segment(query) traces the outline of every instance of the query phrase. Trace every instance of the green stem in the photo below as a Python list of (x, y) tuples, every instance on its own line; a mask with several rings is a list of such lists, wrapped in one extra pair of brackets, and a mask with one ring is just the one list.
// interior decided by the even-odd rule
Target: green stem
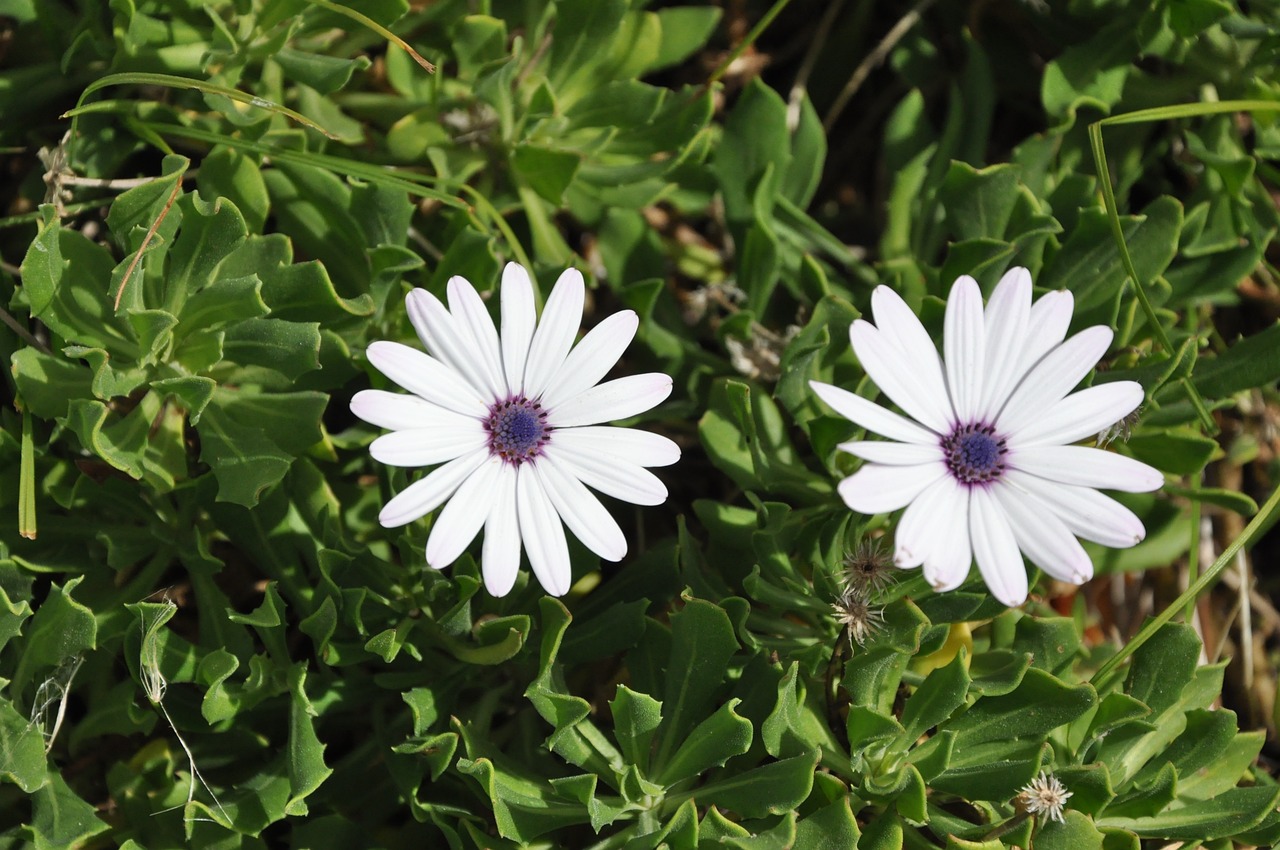
[(24, 407), (22, 411), (22, 432), (20, 450), (20, 473), (18, 511), (18, 530), (21, 537), (34, 540), (37, 535), (36, 504), (36, 489), (34, 463), (34, 448), (32, 430), (32, 421), (30, 411)]
[(757, 40), (764, 31), (789, 3), (791, 0), (778, 0), (747, 35), (730, 53), (715, 70), (707, 81), (706, 86), (711, 86), (720, 80), (734, 62)]
[(1112, 675), (1121, 664), (1142, 646), (1179, 611), (1183, 610), (1217, 579), (1218, 575), (1230, 564), (1238, 551), (1253, 541), (1271, 522), (1280, 507), (1280, 487), (1277, 487), (1253, 519), (1235, 540), (1227, 546), (1215, 562), (1192, 582), (1184, 593), (1175, 600), (1158, 615), (1146, 623), (1136, 636), (1100, 667), (1090, 680), (1097, 690), (1101, 691), (1111, 684)]
[[(1190, 541), (1188, 557), (1188, 585), (1194, 584), (1197, 579), (1199, 572), (1200, 524), (1201, 514), (1201, 504), (1198, 499), (1191, 501), (1190, 516)], [(1184, 619), (1188, 625), (1192, 622), (1194, 614), (1195, 600), (1191, 599), (1187, 602)], [(1195, 489), (1199, 489), (1202, 483), (1202, 474), (1196, 474), (1194, 484)]]

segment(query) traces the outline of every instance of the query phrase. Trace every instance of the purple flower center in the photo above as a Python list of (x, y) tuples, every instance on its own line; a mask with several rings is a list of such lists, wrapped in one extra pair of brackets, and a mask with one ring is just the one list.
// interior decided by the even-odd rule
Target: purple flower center
[(528, 400), (521, 395), (493, 405), (483, 426), (489, 435), (490, 452), (517, 466), (540, 455), (550, 436), (551, 430), (547, 423), (547, 414), (538, 402)]
[(1007, 453), (1005, 440), (995, 435), (994, 427), (981, 423), (958, 426), (941, 443), (945, 462), (949, 470), (958, 481), (964, 484), (988, 483), (999, 478), (1005, 470), (1004, 457)]

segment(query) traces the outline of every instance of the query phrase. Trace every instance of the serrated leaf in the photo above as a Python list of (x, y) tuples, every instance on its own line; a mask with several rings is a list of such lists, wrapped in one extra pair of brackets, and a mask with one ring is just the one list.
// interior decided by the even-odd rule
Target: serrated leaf
[(55, 668), (66, 660), (96, 647), (98, 626), (96, 618), (89, 608), (71, 596), (84, 579), (82, 575), (68, 580), (64, 585), (54, 583), (44, 601), (36, 610), (23, 635), (22, 651), (9, 693), (21, 695), (37, 671)]
[(29, 794), (41, 787), (47, 781), (47, 769), (44, 737), (38, 727), (20, 714), (7, 699), (0, 698), (0, 779), (16, 784), (23, 791)]
[(659, 784), (670, 786), (717, 766), (722, 766), (729, 758), (746, 753), (753, 741), (753, 727), (750, 721), (738, 715), (733, 709), (742, 701), (735, 698), (725, 703), (713, 714), (693, 729), (655, 779)]
[(647, 772), (652, 741), (662, 721), (662, 703), (645, 694), (636, 692), (620, 684), (615, 697), (610, 703), (615, 726), (615, 737), (623, 754), (630, 764), (638, 765), (642, 772)]
[[(228, 402), (207, 405), (197, 429), (201, 438), (201, 460), (209, 464), (219, 483), (218, 499), (251, 507), (257, 503), (263, 492), (284, 478), (294, 455), (270, 438), (260, 425), (250, 424), (253, 410), (262, 408), (262, 403), (255, 403), (252, 408)], [(216, 400), (225, 391), (215, 391)], [(240, 421), (249, 417), (249, 422)]]
[(290, 798), (285, 807), (285, 814), (298, 816), (308, 814), (306, 798), (316, 791), (334, 771), (324, 763), (325, 745), (321, 743), (315, 732), (313, 719), (317, 714), (305, 691), (306, 666), (299, 664), (289, 668), (289, 686), (291, 697), (291, 706), (289, 718), (288, 773), (290, 784)]
[(232, 148), (223, 146), (216, 146), (201, 161), (197, 184), (201, 192), (207, 196), (227, 199), (233, 203), (243, 216), (248, 231), (255, 233), (261, 232), (269, 211), (269, 199), (259, 166), (243, 153)]
[(662, 770), (695, 725), (708, 715), (722, 684), (725, 667), (738, 647), (732, 625), (722, 609), (708, 601), (686, 597), (684, 608), (671, 616), (671, 649), (666, 668), (664, 688), (661, 693), (664, 714), (658, 748), (654, 762), (657, 770)]

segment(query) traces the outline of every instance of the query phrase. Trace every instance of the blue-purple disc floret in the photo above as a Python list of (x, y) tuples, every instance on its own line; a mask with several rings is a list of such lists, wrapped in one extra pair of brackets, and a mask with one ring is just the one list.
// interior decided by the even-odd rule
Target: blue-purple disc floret
[(968, 485), (989, 483), (999, 478), (1006, 469), (1005, 456), (1008, 451), (1005, 440), (997, 434), (993, 426), (982, 422), (965, 425), (959, 425), (941, 442), (945, 463), (952, 476), (962, 484)]
[(538, 402), (529, 400), (521, 395), (493, 404), (484, 426), (489, 436), (490, 452), (517, 466), (524, 462), (538, 457), (549, 440), (552, 429), (547, 424), (547, 413)]

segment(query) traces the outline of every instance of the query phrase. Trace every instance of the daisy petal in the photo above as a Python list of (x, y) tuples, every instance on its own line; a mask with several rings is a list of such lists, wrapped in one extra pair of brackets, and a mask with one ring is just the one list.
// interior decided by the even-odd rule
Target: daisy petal
[(1017, 359), (1021, 366), (1020, 378), (1048, 352), (1062, 343), (1066, 336), (1074, 310), (1074, 297), (1070, 291), (1060, 290), (1050, 292), (1040, 297), (1031, 308), (1027, 330), (1025, 348)]
[(464, 378), (480, 397), (497, 397), (482, 364), (474, 354), (476, 346), (457, 320), (433, 294), (423, 289), (414, 289), (407, 294), (405, 302), (410, 319), (422, 343), (435, 358)]
[(1036, 510), (1035, 504), (1016, 488), (1005, 486), (991, 488), (1005, 511), (1019, 547), (1032, 562), (1053, 578), (1079, 585), (1093, 577), (1093, 562), (1078, 541), (1063, 522), (1050, 512)]
[(524, 394), (531, 399), (539, 398), (548, 387), (552, 378), (561, 367), (575, 339), (582, 319), (585, 294), (585, 286), (581, 273), (574, 269), (568, 269), (560, 276), (547, 301), (530, 346), (524, 374)]
[(660, 373), (648, 373), (615, 379), (592, 387), (553, 409), (548, 409), (548, 424), (555, 429), (594, 424), (628, 418), (648, 410), (665, 400), (671, 394), (673, 383), (671, 376)]
[[(887, 286), (878, 286), (872, 293), (871, 303), (876, 326), (886, 343), (899, 353), (890, 361), (901, 364), (900, 368), (909, 370), (911, 378), (919, 384), (924, 394), (943, 420), (949, 423), (954, 415), (940, 358), (937, 349), (928, 333), (910, 308), (896, 292)], [(926, 424), (931, 424), (926, 419), (919, 420)]]
[(952, 483), (953, 488), (949, 497), (940, 502), (932, 550), (926, 555), (921, 568), (925, 578), (936, 591), (943, 592), (953, 590), (960, 586), (967, 578), (973, 558), (970, 533), (971, 492), (969, 488), (960, 485), (948, 476), (943, 479)]
[(1045, 409), (1040, 416), (1017, 431), (1007, 433), (1009, 444), (1020, 449), (1040, 445), (1060, 445), (1074, 442), (1097, 433), (1120, 420), (1134, 410), (1142, 401), (1144, 394), (1141, 384), (1131, 381), (1120, 381), (1092, 386), (1071, 394)]
[(632, 504), (647, 505), (661, 504), (666, 500), (668, 493), (666, 486), (652, 472), (617, 456), (602, 455), (569, 442), (560, 440), (558, 433), (553, 442), (544, 449), (546, 455), (551, 456), (584, 484), (602, 493)]
[(350, 403), (351, 412), (364, 421), (379, 427), (394, 430), (467, 427), (466, 423), (478, 424), (479, 420), (459, 414), (424, 400), (418, 396), (377, 390), (361, 390), (355, 394)]
[(448, 462), (407, 487), (386, 503), (379, 514), (379, 523), (385, 527), (390, 528), (402, 526), (427, 514), (446, 501), (458, 488), (488, 457), (488, 449), (481, 449)]
[(992, 421), (1016, 382), (1033, 363), (1022, 361), (1032, 304), (1032, 280), (1026, 268), (1017, 267), (1008, 271), (996, 285), (988, 302), (984, 315), (986, 334), (985, 374), (982, 397), (975, 420)]
[(525, 267), (509, 262), (504, 269), (501, 284), (501, 350), (503, 369), (509, 393), (514, 396), (522, 393), (527, 359), (536, 324), (535, 302), (532, 282)]
[(889, 512), (903, 507), (913, 500), (929, 485), (947, 473), (945, 465), (940, 462), (909, 466), (890, 466), (875, 464), (866, 465), (838, 485), (838, 490), (849, 509), (868, 515)]
[(388, 341), (377, 341), (370, 344), (366, 351), (369, 361), (387, 377), (402, 387), (428, 401), (458, 413), (478, 418), (487, 415), (488, 407), (473, 387), (454, 370), (427, 354), (405, 345)]
[(590, 550), (605, 560), (617, 562), (624, 557), (628, 548), (624, 534), (616, 521), (600, 502), (571, 472), (557, 464), (551, 456), (545, 456), (538, 466), (546, 493), (565, 525)]
[(521, 543), (516, 504), (516, 468), (509, 464), (503, 464), (493, 488), (491, 504), (485, 521), (481, 560), (482, 575), (487, 592), (496, 597), (505, 596), (514, 585), (520, 567)]
[(426, 561), (429, 566), (438, 569), (451, 565), (463, 552), (479, 532), (489, 514), (501, 469), (506, 462), (492, 455), (461, 484), (435, 521), (426, 545)]
[(973, 487), (970, 493), (970, 532), (975, 559), (989, 589), (998, 600), (1009, 607), (1015, 607), (1025, 602), (1028, 591), (1028, 578), (1020, 550), (1005, 512), (988, 487)]
[(1057, 515), (1076, 536), (1113, 548), (1128, 548), (1142, 541), (1145, 536), (1145, 529), (1140, 519), (1127, 508), (1115, 500), (1090, 488), (1052, 482), (1012, 469), (1007, 471), (1004, 480), (1035, 498), (1039, 507)]
[(1007, 434), (1012, 434), (1043, 417), (1045, 410), (1061, 400), (1094, 368), (1111, 343), (1113, 336), (1111, 329), (1104, 326), (1093, 326), (1082, 331), (1055, 348), (1041, 359), (1039, 363), (1027, 373), (997, 416), (998, 429)]
[(936, 445), (938, 441), (938, 435), (903, 417), (867, 399), (835, 386), (811, 380), (809, 385), (822, 400), (841, 415), (865, 429), (899, 442)]
[(937, 520), (943, 511), (949, 509), (952, 500), (959, 498), (956, 491), (960, 488), (951, 476), (944, 475), (924, 489), (906, 508), (895, 531), (894, 565), (900, 568), (919, 567), (931, 553), (939, 550), (945, 542), (942, 537), (943, 527)]
[(956, 416), (962, 421), (975, 421), (981, 406), (985, 366), (986, 334), (984, 323), (982, 295), (977, 283), (972, 277), (965, 275), (955, 280), (947, 302), (944, 326), (945, 366), (947, 382)]
[(502, 371), (500, 341), (493, 321), (483, 300), (472, 285), (461, 276), (452, 276), (447, 285), (448, 302), (459, 336), (469, 341), (471, 358), (483, 375), (484, 386), (492, 397), (496, 399), (505, 397), (507, 384)]
[(612, 426), (584, 426), (561, 429), (555, 433), (555, 442), (559, 445), (567, 445), (581, 453), (614, 456), (642, 467), (660, 467), (672, 465), (681, 458), (680, 446), (667, 437), (642, 430)]
[(533, 572), (545, 591), (554, 596), (562, 596), (570, 589), (572, 573), (567, 542), (560, 518), (546, 493), (535, 464), (523, 464), (517, 476), (517, 510), (520, 531)]
[(370, 455), (381, 463), (397, 467), (415, 467), (430, 466), (446, 462), (469, 452), (484, 448), (487, 443), (487, 436), (478, 422), (467, 417), (457, 416), (462, 424), (455, 427), (403, 430), (391, 432), (376, 439), (370, 446)]
[(582, 340), (572, 349), (542, 394), (541, 401), (545, 407), (552, 409), (594, 386), (612, 369), (634, 337), (639, 321), (635, 311), (625, 310), (609, 316), (584, 336)]
[(939, 359), (930, 342), (928, 351), (916, 349), (909, 352), (891, 344), (881, 331), (866, 321), (858, 319), (849, 327), (851, 343), (867, 374), (886, 395), (909, 415), (939, 434), (949, 432), (954, 415), (944, 388), (940, 394), (924, 380), (927, 370), (926, 361)]
[(1127, 492), (1150, 492), (1164, 485), (1164, 476), (1153, 467), (1129, 457), (1092, 447), (1061, 445), (1057, 446), (1043, 446), (1018, 450), (1010, 454), (1009, 463), (1013, 467), (1048, 480), (1081, 486), (1119, 490)]
[(942, 461), (944, 457), (941, 446), (879, 441), (852, 441), (838, 444), (837, 449), (871, 462), (894, 466), (923, 464), (935, 461)]

